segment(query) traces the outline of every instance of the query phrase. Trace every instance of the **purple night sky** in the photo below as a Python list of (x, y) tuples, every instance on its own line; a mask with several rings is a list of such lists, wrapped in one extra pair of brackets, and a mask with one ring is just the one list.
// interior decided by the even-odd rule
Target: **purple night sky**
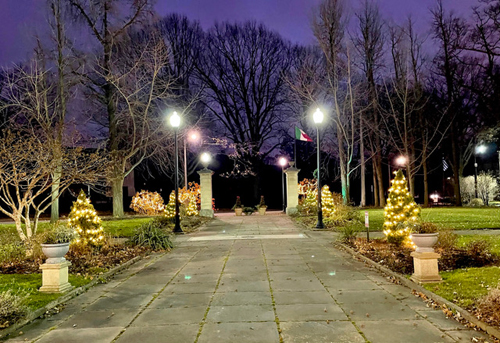
[[(158, 13), (162, 15), (172, 12), (184, 14), (191, 19), (198, 20), (204, 28), (208, 28), (216, 21), (228, 20), (233, 21), (256, 20), (263, 23), (270, 28), (279, 32), (287, 39), (304, 44), (313, 43), (313, 37), (310, 28), (310, 19), (312, 15), (313, 8), (317, 6), (321, 0), (158, 0), (156, 7)], [(27, 58), (31, 52), (34, 44), (33, 35), (46, 30), (44, 22), (45, 11), (43, 10), (44, 0), (0, 0), (0, 66), (7, 66)], [(388, 19), (396, 22), (400, 21), (410, 15), (414, 18), (420, 31), (426, 32), (430, 19), (429, 9), (435, 4), (435, 0), (379, 0), (383, 15)], [(454, 9), (458, 14), (469, 15), (470, 7), (477, 4), (478, 0), (444, 0), (447, 9)], [(358, 3), (351, 0), (349, 3)]]

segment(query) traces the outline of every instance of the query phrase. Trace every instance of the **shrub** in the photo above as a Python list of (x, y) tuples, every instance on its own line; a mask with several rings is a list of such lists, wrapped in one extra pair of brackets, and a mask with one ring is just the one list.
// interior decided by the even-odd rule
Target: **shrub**
[[(480, 239), (468, 242), (464, 247), (460, 247), (452, 246), (453, 238), (450, 238), (447, 244), (442, 243), (443, 239), (441, 239), (441, 245), (445, 245), (447, 248), (442, 248), (441, 255), (442, 255), (438, 262), (441, 270), (449, 270), (472, 267), (481, 267), (491, 265), (496, 263), (499, 261), (499, 257), (491, 252), (491, 244), (487, 241)], [(438, 239), (438, 245), (440, 242), (438, 237)]]
[(174, 224), (174, 217), (159, 216), (159, 217), (154, 218), (153, 221), (155, 224), (156, 225), (162, 229), (167, 229), (171, 228), (171, 225)]
[(0, 235), (0, 263), (7, 262), (15, 260), (21, 260), (25, 258), (27, 249), (26, 250), (26, 245), (19, 241), (18, 235)]
[(74, 240), (78, 238), (78, 235), (74, 229), (60, 222), (58, 222), (50, 226), (48, 230), (44, 232), (42, 239), (42, 243), (47, 244), (52, 244), (69, 243)]
[(347, 225), (340, 228), (340, 232), (341, 234), (340, 238), (343, 242), (349, 244), (353, 245), (352, 244), (356, 238), (359, 231), (360, 232), (363, 228), (363, 226), (359, 223), (351, 223)]
[(435, 246), (436, 248), (446, 250), (451, 250), (456, 248), (458, 239), (458, 235), (453, 232), (454, 231), (448, 230), (444, 230), (446, 231), (440, 231), (438, 235), (438, 240)]
[(496, 321), (500, 321), (500, 288), (495, 288), (490, 290), (488, 294), (479, 300), (478, 307), (484, 315), (490, 316)]
[(27, 306), (25, 304), (25, 298), (19, 296), (14, 294), (13, 295), (11, 291), (8, 291), (0, 293), (0, 328), (4, 328), (10, 326), (14, 322), (22, 318), (27, 314), (28, 310)]
[(484, 203), (482, 199), (478, 198), (474, 198), (469, 202), (468, 206), (473, 207), (483, 207), (484, 205)]
[(264, 197), (265, 196), (261, 195), (259, 204), (255, 207), (258, 209), (262, 208), (266, 209), (267, 207), (267, 205), (265, 203)]
[(158, 222), (152, 220), (148, 222), (143, 224), (136, 229), (134, 234), (130, 240), (132, 244), (139, 246), (148, 247), (154, 250), (165, 250), (170, 251), (173, 246), (170, 236), (166, 231), (159, 226)]
[(148, 215), (157, 215), (163, 211), (165, 207), (163, 198), (156, 192), (152, 192), (141, 190), (141, 192), (137, 192), (133, 198), (130, 207), (132, 209), (138, 213)]
[(428, 222), (422, 222), (420, 223), (416, 223), (414, 226), (414, 231), (419, 234), (423, 234), (436, 233), (438, 232), (438, 228), (435, 224)]
[(306, 215), (314, 214), (318, 212), (317, 197), (317, 190), (316, 186), (317, 182), (315, 179), (305, 179), (298, 184), (299, 189), (299, 194), (301, 195), (301, 199), (299, 201), (299, 205), (298, 209), (300, 209), (300, 213)]
[(255, 208), (253, 207), (245, 207), (244, 206), (243, 211), (245, 214), (246, 215), (251, 215), (255, 212)]

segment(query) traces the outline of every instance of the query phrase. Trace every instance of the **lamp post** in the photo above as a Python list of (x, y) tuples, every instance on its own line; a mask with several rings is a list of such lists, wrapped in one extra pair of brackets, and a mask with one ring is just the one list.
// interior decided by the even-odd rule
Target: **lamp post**
[(279, 163), (282, 168), (282, 204), (283, 212), (286, 212), (285, 201), (285, 191), (284, 168), (288, 162), (286, 158), (285, 157), (281, 157), (279, 160)]
[(478, 186), (477, 182), (478, 170), (477, 158), (477, 154), (482, 154), (486, 152), (487, 148), (486, 146), (481, 144), (482, 145), (476, 146), (475, 145), (474, 158), (474, 180), (475, 194), (475, 198), (478, 198)]
[(175, 151), (175, 155), (174, 159), (175, 163), (175, 223), (173, 231), (175, 233), (183, 233), (180, 225), (179, 206), (179, 196), (178, 192), (179, 184), (179, 177), (178, 152), (179, 154), (178, 147), (178, 139), (177, 137), (178, 133), (178, 129), (180, 125), (181, 119), (179, 115), (174, 111), (170, 118), (170, 125), (174, 128)]
[(319, 125), (323, 122), (324, 116), (321, 110), (317, 108), (313, 115), (313, 120), (316, 125), (317, 133), (317, 181), (318, 203), (318, 216), (316, 228), (320, 229), (324, 229), (323, 218), (322, 208), (321, 195), (321, 189), (320, 166), (320, 138)]
[(187, 163), (187, 140), (195, 141), (199, 139), (199, 135), (197, 131), (193, 131), (188, 133), (184, 140), (184, 180), (185, 188), (187, 191), (188, 186), (188, 182)]

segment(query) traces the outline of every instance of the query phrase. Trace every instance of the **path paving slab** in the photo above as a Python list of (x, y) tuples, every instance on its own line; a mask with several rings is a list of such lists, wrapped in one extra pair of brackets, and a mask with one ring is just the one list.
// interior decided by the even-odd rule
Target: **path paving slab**
[(69, 343), (110, 342), (124, 329), (121, 327), (108, 327), (106, 328), (97, 328), (75, 329), (58, 329), (50, 331), (41, 338), (37, 343)]
[(279, 336), (276, 324), (273, 320), (273, 322), (257, 323), (207, 323), (203, 326), (203, 330), (199, 338), (198, 343), (279, 343)]
[(199, 328), (199, 324), (181, 324), (177, 325), (154, 326), (142, 327), (128, 327), (120, 336), (116, 341), (116, 343), (137, 343), (141, 342), (148, 343), (193, 343), (198, 333)]
[(276, 304), (276, 309), (278, 317), (281, 321), (297, 321), (340, 320), (347, 320), (347, 317), (343, 311), (338, 305), (329, 303), (331, 304), (294, 304), (286, 305)]
[(274, 291), (273, 294), (276, 304), (282, 305), (301, 304), (337, 304), (329, 293), (323, 290), (324, 291)]
[(451, 342), (455, 341), (450, 337), (425, 320), (392, 320), (390, 321), (373, 321), (369, 322), (357, 321), (356, 323), (362, 331), (368, 340), (372, 343), (403, 342), (408, 343), (418, 343)]
[(270, 291), (265, 292), (227, 292), (223, 293), (219, 292), (213, 296), (212, 306), (225, 306), (232, 305), (230, 306), (245, 305), (268, 305), (272, 304), (272, 299)]
[(179, 307), (191, 307), (208, 306), (209, 303), (213, 295), (212, 293), (193, 293), (188, 295), (170, 294), (162, 294), (152, 302), (148, 308), (153, 309), (178, 308)]
[(163, 326), (169, 324), (199, 324), (205, 315), (206, 310), (206, 306), (198, 306), (196, 307), (179, 308), (157, 309), (145, 309), (131, 325), (134, 327), (149, 326)]
[[(282, 335), (285, 342), (290, 343), (315, 343), (319, 342), (324, 343), (364, 343), (365, 340), (352, 323), (344, 321), (326, 323), (323, 321), (321, 322), (281, 322), (280, 327), (282, 331)], [(388, 340), (384, 343), (393, 342)], [(400, 341), (392, 341), (396, 343)]]
[(211, 306), (206, 319), (207, 322), (217, 322), (215, 323), (224, 322), (257, 322), (270, 321), (274, 322), (275, 316), (272, 305), (268, 304), (269, 305), (247, 305), (225, 306)]

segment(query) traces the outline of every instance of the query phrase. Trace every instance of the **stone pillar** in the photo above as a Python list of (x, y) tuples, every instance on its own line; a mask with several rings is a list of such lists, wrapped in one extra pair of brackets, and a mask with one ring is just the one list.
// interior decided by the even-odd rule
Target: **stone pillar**
[(433, 252), (412, 252), (411, 255), (413, 257), (414, 267), (414, 273), (410, 279), (418, 283), (430, 283), (441, 282), (442, 280), (439, 274), (438, 265), (438, 260), (441, 256), (440, 254)]
[(200, 216), (214, 218), (214, 212), (212, 206), (212, 176), (214, 173), (213, 171), (205, 168), (197, 172), (200, 176), (201, 207), (200, 212)]
[(45, 263), (40, 266), (40, 268), (42, 271), (42, 287), (38, 290), (43, 293), (62, 293), (70, 290), (74, 287), (68, 282), (68, 267), (72, 264), (68, 261), (63, 261), (65, 262), (53, 264)]
[(297, 205), (298, 207), (298, 173), (300, 170), (292, 166), (285, 171), (286, 175), (287, 205), (286, 210), (286, 214), (290, 215), (298, 212)]

